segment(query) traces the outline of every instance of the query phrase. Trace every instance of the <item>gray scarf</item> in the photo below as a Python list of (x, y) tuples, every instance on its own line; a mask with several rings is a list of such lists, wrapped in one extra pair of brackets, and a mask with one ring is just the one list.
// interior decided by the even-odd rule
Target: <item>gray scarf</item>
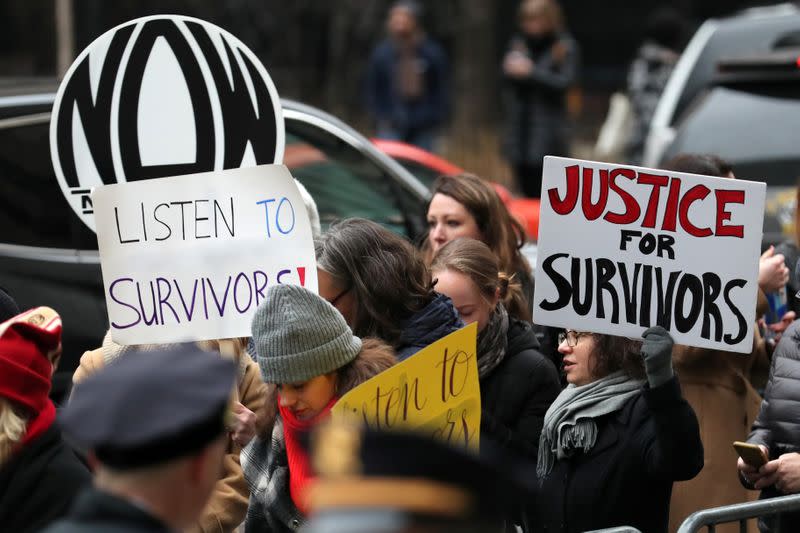
[(555, 400), (546, 413), (539, 444), (537, 474), (539, 478), (544, 478), (550, 473), (556, 460), (561, 460), (571, 456), (577, 450), (581, 450), (585, 453), (592, 449), (595, 444), (597, 436), (597, 426), (594, 419), (620, 410), (632, 397), (638, 394), (644, 382), (630, 378), (625, 372), (618, 371), (596, 381), (582, 386), (568, 385)]
[(507, 335), (509, 326), (509, 321), (508, 314), (503, 304), (498, 304), (496, 307), (484, 329), (478, 336), (477, 346), (479, 378), (483, 378), (490, 374), (503, 360), (506, 355), (508, 343)]

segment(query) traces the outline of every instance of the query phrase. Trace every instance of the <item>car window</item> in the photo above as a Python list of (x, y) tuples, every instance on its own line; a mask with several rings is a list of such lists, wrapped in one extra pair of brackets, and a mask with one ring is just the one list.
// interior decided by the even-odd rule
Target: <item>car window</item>
[(401, 158), (395, 158), (401, 165), (421, 181), (424, 185), (430, 189), (437, 177), (441, 176), (441, 173), (431, 168), (414, 161)]
[(323, 229), (335, 221), (350, 217), (361, 217), (377, 221), (395, 232), (408, 236), (408, 224), (398, 203), (399, 186), (377, 165), (352, 146), (330, 133), (310, 124), (293, 119), (286, 119), (286, 145), (284, 162), (291, 172), (308, 190), (317, 204)]
[(49, 147), (49, 122), (45, 120), (33, 124), (0, 128), (0, 243), (53, 248), (97, 250), (96, 236), (74, 213), (65, 199), (53, 172)]
[(720, 60), (768, 52), (782, 45), (783, 42), (795, 36), (800, 28), (800, 14), (781, 17), (749, 18), (728, 21), (713, 34), (700, 54), (689, 75), (673, 112), (670, 123), (675, 124), (695, 98), (708, 86), (717, 71), (717, 65)]

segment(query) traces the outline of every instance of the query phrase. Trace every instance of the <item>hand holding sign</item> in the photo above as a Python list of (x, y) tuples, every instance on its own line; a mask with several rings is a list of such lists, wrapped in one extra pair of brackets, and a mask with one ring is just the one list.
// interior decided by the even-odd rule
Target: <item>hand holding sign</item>
[(474, 323), (439, 340), (411, 357), (364, 383), (343, 396), (332, 409), (332, 416), (340, 421), (363, 423), (373, 429), (410, 429), (420, 431), (455, 445), (478, 449), (481, 414), (480, 392), (476, 352), (477, 324)]

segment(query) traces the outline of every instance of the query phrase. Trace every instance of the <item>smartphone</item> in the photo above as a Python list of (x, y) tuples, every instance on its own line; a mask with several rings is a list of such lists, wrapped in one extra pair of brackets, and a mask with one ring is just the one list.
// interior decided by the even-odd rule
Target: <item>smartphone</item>
[(760, 446), (744, 442), (735, 441), (733, 446), (738, 454), (743, 460), (747, 464), (756, 468), (759, 468), (768, 462), (768, 458)]

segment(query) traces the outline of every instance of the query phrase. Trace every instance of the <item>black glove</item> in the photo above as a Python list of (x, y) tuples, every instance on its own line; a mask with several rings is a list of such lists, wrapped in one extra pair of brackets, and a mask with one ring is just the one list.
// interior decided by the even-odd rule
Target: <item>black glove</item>
[(656, 326), (647, 329), (642, 336), (644, 340), (641, 349), (641, 353), (644, 361), (648, 382), (651, 388), (657, 387), (667, 382), (673, 377), (672, 358), (672, 350), (674, 342), (668, 332), (662, 326)]

